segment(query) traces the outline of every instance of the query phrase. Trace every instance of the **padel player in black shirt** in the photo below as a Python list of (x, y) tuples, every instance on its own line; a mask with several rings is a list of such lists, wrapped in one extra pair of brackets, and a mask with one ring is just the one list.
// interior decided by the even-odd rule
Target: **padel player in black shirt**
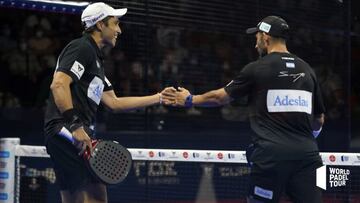
[(257, 27), (247, 29), (247, 34), (256, 34), (256, 48), (260, 55), (265, 55), (258, 60), (247, 65), (243, 68), (240, 74), (225, 87), (220, 89), (211, 91), (201, 95), (192, 95), (184, 88), (180, 88), (179, 92), (175, 93), (177, 105), (186, 106), (215, 106), (222, 105), (244, 96), (248, 96), (249, 102), (251, 127), (254, 132), (251, 148), (247, 151), (248, 161), (251, 165), (251, 171), (248, 198), (248, 202), (277, 202), (285, 191), (293, 201), (299, 203), (316, 203), (321, 202), (321, 191), (316, 186), (316, 170), (322, 163), (315, 138), (320, 133), (324, 120), (324, 107), (319, 87), (315, 73), (307, 63), (295, 55), (288, 52), (286, 43), (289, 27), (285, 20), (276, 16), (269, 16), (260, 21)]
[(53, 80), (51, 86), (51, 91), (46, 110), (45, 121), (45, 126), (46, 148), (54, 164), (54, 168), (57, 181), (60, 187), (61, 198), (63, 203), (81, 202), (92, 203), (107, 202), (107, 198), (106, 187), (92, 176), (86, 167), (84, 160), (80, 157), (78, 148), (61, 136), (73, 137), (76, 142), (91, 149), (91, 138), (94, 138), (93, 133), (97, 109), (100, 102), (113, 110), (127, 110), (144, 107), (161, 103), (168, 103), (169, 101), (166, 94), (158, 93), (150, 96), (136, 97), (117, 97), (114, 92), (110, 83), (104, 75), (103, 58), (101, 50), (104, 46), (109, 46), (114, 47), (118, 36), (121, 32), (119, 25), (119, 17), (124, 16), (128, 9), (115, 9), (106, 4), (100, 2), (88, 5), (81, 15), (81, 20), (85, 28), (83, 37), (74, 40), (65, 47), (58, 58)]

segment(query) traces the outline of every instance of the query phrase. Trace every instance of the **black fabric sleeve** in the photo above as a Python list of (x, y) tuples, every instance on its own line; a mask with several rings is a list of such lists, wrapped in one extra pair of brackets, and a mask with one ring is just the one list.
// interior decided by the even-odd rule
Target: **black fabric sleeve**
[(312, 74), (314, 82), (313, 100), (314, 101), (313, 105), (314, 111), (313, 109), (314, 115), (318, 115), (324, 113), (325, 113), (325, 107), (323, 102), (321, 90), (319, 84), (318, 84), (316, 76), (314, 72), (312, 72)]
[(254, 83), (253, 70), (254, 66), (252, 62), (244, 67), (238, 76), (234, 79), (224, 88), (228, 95), (234, 99), (238, 99), (244, 96), (248, 95)]
[(61, 71), (69, 75), (75, 82), (79, 80), (81, 78), (85, 71), (85, 69), (94, 57), (92, 55), (93, 52), (90, 47), (85, 44), (86, 45), (76, 44), (69, 44), (63, 51), (63, 52), (60, 56), (56, 67), (56, 71)]

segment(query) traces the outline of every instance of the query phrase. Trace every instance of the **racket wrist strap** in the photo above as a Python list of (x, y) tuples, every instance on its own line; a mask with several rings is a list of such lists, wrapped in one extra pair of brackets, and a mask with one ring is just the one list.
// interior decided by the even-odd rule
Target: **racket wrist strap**
[(83, 123), (76, 109), (72, 108), (73, 109), (69, 109), (63, 112), (62, 114), (64, 118), (66, 123), (68, 124), (69, 128), (70, 131), (72, 132), (78, 129), (79, 128), (83, 127)]

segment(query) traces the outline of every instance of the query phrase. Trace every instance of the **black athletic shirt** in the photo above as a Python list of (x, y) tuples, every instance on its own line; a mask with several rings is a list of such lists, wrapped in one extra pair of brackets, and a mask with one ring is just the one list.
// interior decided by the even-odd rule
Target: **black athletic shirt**
[[(72, 78), (73, 82), (70, 86), (73, 105), (78, 111), (88, 133), (90, 126), (95, 124), (95, 119), (98, 106), (100, 102), (103, 91), (107, 91), (112, 89), (111, 83), (107, 79), (104, 74), (103, 61), (103, 56), (101, 51), (98, 47), (96, 43), (90, 35), (85, 34), (81, 37), (70, 42), (62, 51), (58, 59), (55, 71), (61, 71), (68, 75)], [(45, 116), (45, 134), (47, 137), (58, 133), (62, 127), (67, 127), (65, 124), (62, 116), (54, 101), (53, 95), (50, 90), (50, 95), (47, 104)]]
[(225, 91), (233, 98), (235, 99), (248, 95), (249, 101), (251, 127), (255, 133), (251, 139), (255, 145), (255, 149), (251, 157), (251, 161), (281, 160), (295, 160), (318, 155), (318, 149), (316, 141), (312, 134), (312, 128), (311, 126), (314, 115), (321, 114), (325, 111), (319, 86), (314, 72), (308, 64), (298, 57), (289, 53), (276, 53), (271, 53), (260, 59), (245, 66), (239, 75), (225, 87)]

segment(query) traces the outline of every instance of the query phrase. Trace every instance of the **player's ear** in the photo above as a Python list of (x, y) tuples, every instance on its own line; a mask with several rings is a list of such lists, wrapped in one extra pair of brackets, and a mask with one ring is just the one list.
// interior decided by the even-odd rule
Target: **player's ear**
[(271, 35), (266, 34), (268, 33), (262, 32), (263, 38), (265, 40), (269, 40), (270, 36)]
[(263, 33), (263, 38), (266, 44), (269, 45), (269, 44), (271, 37), (271, 36), (263, 32), (262, 35)]
[(100, 21), (96, 23), (96, 25), (97, 29), (101, 32), (103, 28), (103, 24), (102, 21)]

